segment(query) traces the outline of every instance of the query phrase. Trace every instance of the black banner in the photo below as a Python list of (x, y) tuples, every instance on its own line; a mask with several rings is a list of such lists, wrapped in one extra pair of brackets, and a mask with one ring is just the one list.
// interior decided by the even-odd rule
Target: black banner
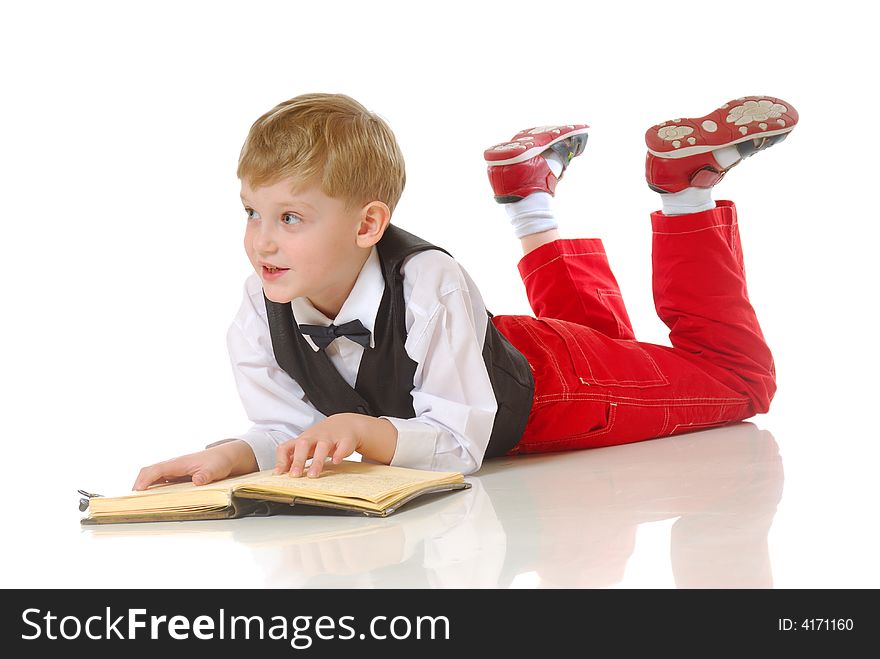
[(610, 650), (621, 653), (639, 649), (703, 656), (716, 652), (779, 649), (851, 651), (877, 636), (875, 591), (829, 590), (333, 590), (224, 590), (4, 590), (2, 612), (3, 647), (25, 652), (87, 652), (89, 657), (116, 657), (135, 648), (171, 656), (189, 656), (194, 651), (238, 650), (263, 656), (335, 656), (341, 651), (380, 652), (388, 656), (410, 656), (414, 653), (486, 651), (511, 653)]

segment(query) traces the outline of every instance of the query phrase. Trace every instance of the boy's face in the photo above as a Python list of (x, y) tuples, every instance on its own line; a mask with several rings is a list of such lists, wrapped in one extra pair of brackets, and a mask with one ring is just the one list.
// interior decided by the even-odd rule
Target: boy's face
[[(247, 218), (244, 246), (252, 266), (261, 278), (266, 297), (273, 302), (286, 303), (298, 297), (307, 297), (318, 310), (333, 320), (350, 292), (368, 254), (364, 249), (378, 240), (358, 238), (366, 234), (363, 225), (364, 209), (346, 211), (344, 201), (327, 196), (315, 185), (294, 189), (296, 182), (289, 178), (275, 184), (254, 189), (242, 180), (241, 195)], [(285, 269), (273, 274), (266, 264)]]

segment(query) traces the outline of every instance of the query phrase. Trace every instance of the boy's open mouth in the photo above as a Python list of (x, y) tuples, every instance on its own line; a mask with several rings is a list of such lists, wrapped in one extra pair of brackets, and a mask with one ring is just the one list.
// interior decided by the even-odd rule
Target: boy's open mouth
[(282, 273), (287, 271), (289, 269), (285, 268), (269, 267), (264, 265), (262, 268), (264, 274), (268, 274), (272, 275)]

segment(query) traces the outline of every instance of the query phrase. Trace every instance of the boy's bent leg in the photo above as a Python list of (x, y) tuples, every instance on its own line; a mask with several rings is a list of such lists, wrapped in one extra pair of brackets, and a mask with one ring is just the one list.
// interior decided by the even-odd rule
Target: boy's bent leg
[(561, 179), (572, 159), (583, 153), (587, 140), (587, 124), (573, 124), (562, 126), (543, 126), (520, 131), (511, 140), (494, 145), (484, 152), (489, 179), (496, 201), (504, 205), (525, 253), (518, 266), (532, 308), (538, 318), (555, 319), (590, 327), (614, 338), (633, 339), (634, 334), (615, 279), (611, 273), (601, 241), (588, 239), (566, 240), (559, 238), (550, 202), (555, 193), (557, 181)]
[(700, 367), (720, 382), (751, 399), (755, 412), (766, 412), (776, 389), (774, 361), (748, 297), (736, 209), (732, 201), (718, 201), (714, 209), (689, 215), (667, 216), (658, 211), (652, 214), (653, 240), (653, 291), (657, 313), (670, 330), (670, 339), (674, 348), (692, 355)]
[[(731, 202), (720, 201), (714, 210), (674, 217), (652, 214), (654, 233), (654, 294), (659, 315), (670, 328), (673, 347), (613, 338), (581, 324), (527, 316), (494, 316), (494, 323), (528, 359), (535, 377), (535, 400), (524, 435), (511, 454), (558, 451), (624, 444), (727, 424), (766, 411), (776, 387), (773, 360), (747, 295), (735, 208)], [(568, 253), (575, 259), (598, 259), (598, 241), (583, 240), (545, 246), (550, 253), (530, 264), (543, 270), (562, 269)], [(589, 268), (589, 273), (602, 272), (602, 268)], [(569, 279), (564, 273), (557, 277), (564, 282)]]
[(592, 328), (612, 338), (633, 339), (634, 333), (616, 280), (610, 268), (602, 242), (598, 239), (560, 239), (540, 246), (522, 257), (517, 266), (524, 284), (531, 307), (537, 317), (563, 320)]

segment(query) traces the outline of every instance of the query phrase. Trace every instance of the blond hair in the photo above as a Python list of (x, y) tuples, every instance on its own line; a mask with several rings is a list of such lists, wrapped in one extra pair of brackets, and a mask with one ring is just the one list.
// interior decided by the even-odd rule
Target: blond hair
[(393, 133), (385, 121), (350, 97), (342, 94), (309, 93), (282, 102), (256, 120), (251, 127), (241, 151), (237, 171), (237, 177), (253, 187), (269, 186), (289, 176), (303, 184), (318, 183), (324, 195), (345, 200), (347, 210), (374, 200), (382, 201), (393, 211), (405, 187), (405, 166), (403, 157)]

